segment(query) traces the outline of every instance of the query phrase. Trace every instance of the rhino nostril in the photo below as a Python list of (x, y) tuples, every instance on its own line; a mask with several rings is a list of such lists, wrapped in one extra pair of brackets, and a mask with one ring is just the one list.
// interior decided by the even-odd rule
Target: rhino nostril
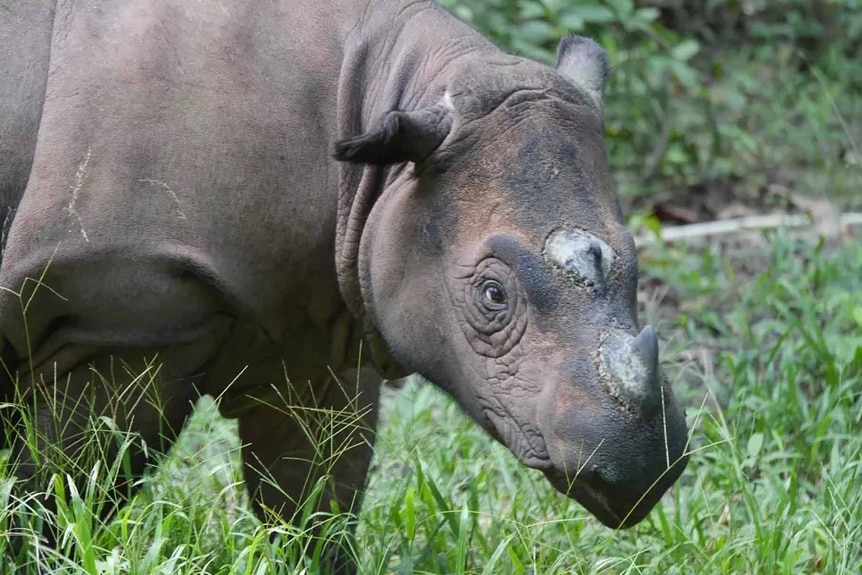
[(590, 475), (587, 479), (592, 481), (594, 483), (598, 482), (599, 483), (607, 485), (614, 482), (607, 476), (609, 475), (604, 467), (594, 466), (590, 471)]

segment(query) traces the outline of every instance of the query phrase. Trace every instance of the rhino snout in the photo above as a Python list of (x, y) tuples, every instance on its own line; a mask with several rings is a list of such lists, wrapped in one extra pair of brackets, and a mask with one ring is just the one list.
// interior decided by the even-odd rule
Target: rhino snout
[[(644, 518), (681, 474), (687, 463), (686, 447), (687, 435), (684, 414), (672, 395), (666, 395), (663, 409), (654, 410), (651, 416), (619, 407), (619, 399), (601, 391), (582, 390), (566, 401), (556, 401), (543, 418), (550, 462), (542, 471), (557, 490), (577, 500), (605, 525), (614, 528), (628, 528)], [(646, 329), (637, 337), (630, 337), (620, 349), (629, 351), (633, 356), (645, 352), (652, 355), (647, 358), (657, 360), (654, 331)], [(641, 387), (630, 392), (630, 397), (636, 393), (641, 404), (661, 405), (656, 391), (643, 395)], [(638, 385), (642, 385), (649, 361), (637, 360), (645, 365), (625, 366), (619, 369), (638, 374)], [(637, 344), (639, 352), (631, 351)]]
[(635, 337), (616, 329), (600, 349), (599, 372), (604, 383), (612, 394), (631, 411), (643, 416), (650, 416), (660, 407), (663, 390), (661, 372), (659, 366), (658, 341), (654, 328), (647, 326)]

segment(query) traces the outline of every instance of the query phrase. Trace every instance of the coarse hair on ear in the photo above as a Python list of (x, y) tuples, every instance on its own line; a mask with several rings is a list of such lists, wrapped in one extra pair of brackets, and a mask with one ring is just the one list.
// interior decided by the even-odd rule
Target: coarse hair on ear
[(558, 47), (555, 68), (558, 73), (565, 77), (580, 90), (588, 96), (600, 113), (603, 106), (603, 99), (609, 71), (609, 65), (606, 51), (592, 39), (571, 34), (562, 37)]
[(429, 156), (443, 141), (450, 132), (452, 124), (450, 108), (443, 103), (411, 112), (395, 111), (387, 113), (379, 124), (364, 134), (335, 143), (333, 157), (340, 161), (363, 164), (384, 165), (406, 162), (419, 163)]

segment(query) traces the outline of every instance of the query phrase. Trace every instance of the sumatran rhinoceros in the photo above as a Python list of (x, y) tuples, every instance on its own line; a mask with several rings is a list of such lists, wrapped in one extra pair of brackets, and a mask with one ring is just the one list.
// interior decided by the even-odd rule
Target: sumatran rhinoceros
[[(592, 41), (570, 35), (560, 43), (555, 69), (503, 52), (429, 0), (280, 0), (266, 3), (102, 0), (89, 2), (13, 0), (0, 7), (0, 189), (9, 224), (0, 276), (5, 398), (21, 406), (9, 419), (14, 467), (25, 491), (43, 491), (50, 472), (77, 468), (88, 452), (85, 433), (106, 416), (150, 446), (126, 452), (132, 477), (143, 472), (152, 447), (170, 445), (201, 393), (216, 396), (222, 415), (238, 419), (246, 481), (261, 515), (291, 518), (313, 479), (329, 471), (334, 479), (320, 506), (356, 510), (368, 467), (380, 381), (418, 373), (453, 396), (465, 412), (528, 467), (541, 470), (556, 489), (578, 500), (604, 524), (616, 528), (634, 525), (652, 508), (685, 467), (686, 424), (659, 366), (656, 333), (636, 320), (636, 251), (613, 190), (602, 132), (602, 101), (608, 67), (605, 52)], [(325, 467), (314, 418), (296, 414), (311, 406), (358, 413), (359, 422), (336, 432), (339, 457)]]

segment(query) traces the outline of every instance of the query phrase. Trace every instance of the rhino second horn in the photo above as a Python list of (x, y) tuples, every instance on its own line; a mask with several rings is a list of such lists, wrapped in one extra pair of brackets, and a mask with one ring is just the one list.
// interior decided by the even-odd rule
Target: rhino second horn
[(643, 396), (655, 398), (661, 393), (661, 379), (659, 369), (658, 344), (657, 336), (652, 326), (647, 325), (642, 329), (640, 333), (633, 341), (631, 345), (631, 350), (641, 356), (645, 370), (643, 384), (645, 387)]

